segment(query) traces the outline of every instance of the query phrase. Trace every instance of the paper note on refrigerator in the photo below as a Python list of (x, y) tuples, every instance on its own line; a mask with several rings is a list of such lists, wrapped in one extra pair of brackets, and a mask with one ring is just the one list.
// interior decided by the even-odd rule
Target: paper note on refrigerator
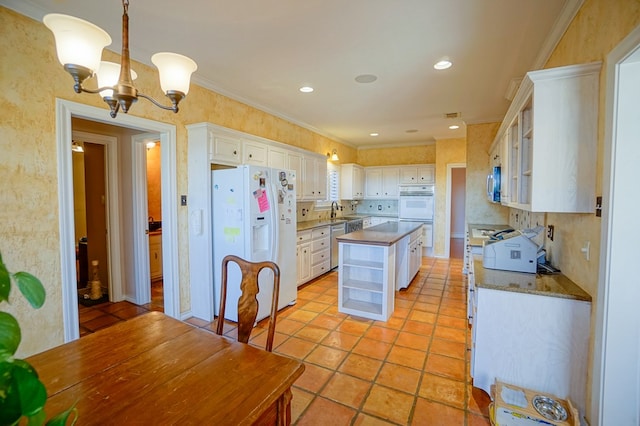
[(224, 227), (223, 233), (224, 233), (225, 240), (230, 243), (235, 243), (237, 237), (241, 236), (240, 228), (236, 227)]
[(270, 207), (269, 204), (266, 191), (262, 190), (263, 189), (259, 189), (255, 191), (254, 190), (253, 194), (256, 199), (258, 203), (259, 212), (262, 213), (269, 210)]

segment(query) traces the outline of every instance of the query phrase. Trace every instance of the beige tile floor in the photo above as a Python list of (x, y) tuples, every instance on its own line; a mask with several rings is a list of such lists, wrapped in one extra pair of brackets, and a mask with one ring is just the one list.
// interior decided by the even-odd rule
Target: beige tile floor
[[(470, 331), (466, 323), (465, 286), (461, 259), (445, 259), (423, 258), (422, 268), (408, 289), (396, 293), (395, 312), (387, 322), (369, 320), (340, 313), (337, 308), (337, 272), (331, 272), (299, 289), (297, 304), (279, 312), (273, 351), (305, 362), (306, 370), (293, 386), (292, 417), (296, 425), (489, 425), (488, 412), (489, 397), (482, 391), (472, 387), (469, 375), (469, 353)], [(124, 302), (80, 309), (81, 329), (86, 334), (158, 307), (158, 303), (140, 307)], [(261, 322), (253, 332), (251, 343), (262, 348), (266, 337), (265, 324)], [(193, 318), (187, 322), (213, 331), (216, 325)], [(233, 324), (229, 323), (226, 331), (231, 337), (234, 333)]]

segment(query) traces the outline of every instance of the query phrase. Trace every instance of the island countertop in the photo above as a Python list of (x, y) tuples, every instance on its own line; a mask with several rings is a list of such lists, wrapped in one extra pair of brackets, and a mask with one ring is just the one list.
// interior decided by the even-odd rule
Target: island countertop
[(342, 235), (337, 237), (337, 242), (374, 245), (391, 246), (406, 236), (423, 226), (421, 222), (387, 222), (361, 230)]

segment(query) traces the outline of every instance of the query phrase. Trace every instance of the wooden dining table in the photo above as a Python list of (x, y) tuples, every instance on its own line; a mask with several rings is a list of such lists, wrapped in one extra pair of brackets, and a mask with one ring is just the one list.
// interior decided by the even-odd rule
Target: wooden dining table
[(121, 425), (180, 424), (237, 425), (264, 424), (286, 425), (291, 423), (290, 401), (292, 397), (291, 386), (304, 370), (304, 365), (299, 361), (232, 340), (170, 317), (160, 312), (150, 312), (28, 358), (46, 387), (49, 396), (45, 408), (48, 417), (65, 410), (75, 403), (78, 411), (78, 424), (117, 424)]

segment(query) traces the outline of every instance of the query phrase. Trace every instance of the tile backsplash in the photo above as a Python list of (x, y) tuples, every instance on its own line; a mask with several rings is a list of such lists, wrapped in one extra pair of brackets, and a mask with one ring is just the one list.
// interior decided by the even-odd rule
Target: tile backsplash
[[(361, 215), (369, 215), (374, 216), (378, 215), (391, 216), (397, 216), (398, 212), (398, 204), (397, 200), (361, 200), (357, 201), (347, 200), (341, 200), (338, 204), (342, 209), (337, 212), (337, 217), (356, 214)], [(331, 208), (325, 205), (317, 206), (315, 202), (311, 201), (299, 201), (296, 206), (297, 222), (302, 222), (312, 220), (326, 220), (330, 218)]]
[(376, 215), (398, 216), (398, 200), (363, 200), (358, 202), (356, 209), (358, 214), (363, 214), (375, 216)]
[[(532, 212), (511, 208), (510, 213), (509, 225), (515, 229), (529, 229), (539, 226), (546, 227), (545, 222), (546, 218), (544, 212)], [(545, 242), (545, 238), (546, 234), (544, 230), (532, 239), (537, 244), (542, 247)]]
[(516, 229), (524, 229), (533, 228), (537, 226), (545, 226), (545, 213), (534, 212), (530, 212), (513, 208), (510, 208), (510, 214), (509, 225)]

